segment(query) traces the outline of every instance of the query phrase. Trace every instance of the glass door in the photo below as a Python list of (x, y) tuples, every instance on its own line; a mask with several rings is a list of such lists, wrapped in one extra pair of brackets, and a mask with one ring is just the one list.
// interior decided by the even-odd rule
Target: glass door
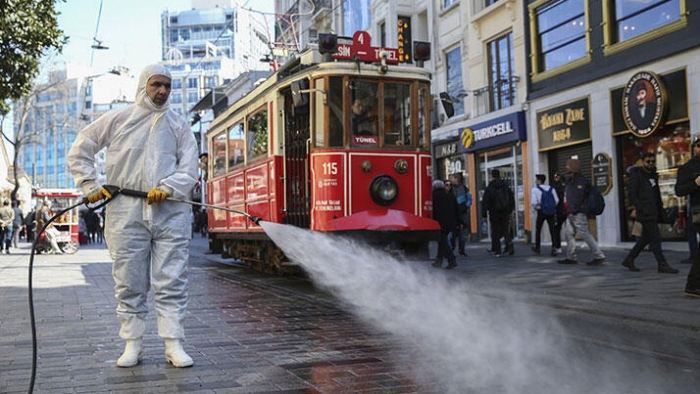
[(484, 192), (491, 179), (491, 171), (495, 169), (499, 170), (501, 179), (507, 182), (513, 191), (516, 205), (514, 214), (511, 219), (511, 231), (514, 239), (524, 239), (524, 191), (522, 171), (522, 158), (520, 145), (516, 146), (509, 146), (478, 154), (478, 172), (477, 176), (478, 198), (480, 203), (478, 207), (479, 218), (479, 240), (490, 240), (490, 226), (488, 220), (482, 217), (483, 207), (482, 201)]

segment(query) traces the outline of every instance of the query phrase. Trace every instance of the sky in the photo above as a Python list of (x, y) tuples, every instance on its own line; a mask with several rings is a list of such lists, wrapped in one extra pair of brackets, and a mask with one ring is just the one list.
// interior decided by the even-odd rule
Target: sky
[[(92, 61), (93, 72), (99, 73), (105, 72), (117, 65), (123, 65), (129, 68), (132, 74), (137, 75), (147, 65), (161, 60), (161, 32), (160, 15), (165, 10), (183, 11), (191, 8), (192, 0), (66, 0), (66, 2), (58, 1), (56, 5), (57, 11), (61, 13), (58, 17), (59, 27), (69, 38), (69, 43), (64, 46), (63, 54), (53, 58), (53, 62), (67, 62), (83, 64), (89, 66)], [(244, 5), (249, 8), (271, 13), (274, 7), (273, 0), (247, 0)], [(106, 50), (92, 50), (93, 36), (101, 40), (103, 45), (110, 48)], [(268, 24), (273, 27), (273, 15), (267, 15)]]

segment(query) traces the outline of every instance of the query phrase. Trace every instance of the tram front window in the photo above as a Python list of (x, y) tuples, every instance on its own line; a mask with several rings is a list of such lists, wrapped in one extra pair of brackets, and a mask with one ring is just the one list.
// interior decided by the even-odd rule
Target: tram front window
[(378, 96), (377, 85), (365, 82), (355, 82), (351, 85), (350, 110), (350, 129), (352, 133), (354, 143), (358, 145), (378, 145), (379, 141), (378, 137), (379, 123), (379, 107), (377, 97)]

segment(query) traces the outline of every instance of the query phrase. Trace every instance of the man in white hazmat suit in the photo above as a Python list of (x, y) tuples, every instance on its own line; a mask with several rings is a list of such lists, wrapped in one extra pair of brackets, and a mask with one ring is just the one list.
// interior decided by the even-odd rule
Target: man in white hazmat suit
[(126, 349), (117, 362), (118, 367), (131, 367), (138, 364), (142, 356), (142, 340), (145, 330), (145, 317), (148, 312), (147, 295), (151, 286), (154, 290), (157, 315), (158, 335), (164, 339), (166, 360), (177, 367), (193, 366), (193, 360), (183, 349), (184, 330), (182, 324), (187, 304), (187, 266), (191, 233), (189, 205), (166, 200), (168, 196), (187, 200), (197, 179), (197, 145), (187, 121), (169, 108), (168, 100), (171, 90), (171, 75), (163, 65), (154, 64), (146, 67), (140, 75), (134, 104), (105, 114), (80, 132), (68, 156), (68, 163), (78, 186), (82, 188), (89, 201), (94, 202), (111, 197), (108, 191), (96, 183), (95, 154), (106, 146), (106, 183), (125, 189), (149, 191), (147, 199), (123, 195), (116, 196), (106, 207), (105, 235), (113, 262), (113, 275), (118, 303), (117, 312), (121, 325), (119, 336), (126, 340)]

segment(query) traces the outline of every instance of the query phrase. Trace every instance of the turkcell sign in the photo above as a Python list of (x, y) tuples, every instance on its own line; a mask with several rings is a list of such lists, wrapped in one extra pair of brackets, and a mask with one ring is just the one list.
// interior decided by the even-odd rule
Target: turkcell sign
[(464, 128), (459, 131), (460, 141), (460, 152), (464, 153), (481, 150), (495, 146), (522, 140), (526, 140), (527, 135), (526, 130), (524, 112), (520, 111), (499, 117), (489, 121), (480, 123), (470, 126)]

